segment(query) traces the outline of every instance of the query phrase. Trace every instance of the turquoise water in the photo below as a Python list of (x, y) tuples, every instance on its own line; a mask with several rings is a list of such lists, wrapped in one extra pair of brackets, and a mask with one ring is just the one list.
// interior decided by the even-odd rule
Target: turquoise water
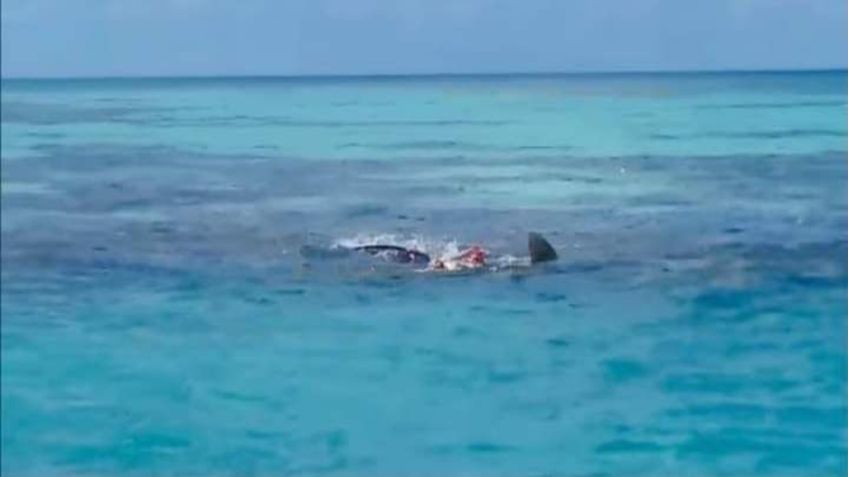
[[(842, 476), (848, 473), (848, 323), (848, 110), (848, 73), (840, 72), (475, 77), (6, 80), (2, 81), (2, 471), (6, 475), (290, 475)], [(498, 255), (521, 256), (528, 230), (543, 232), (560, 252), (560, 262), (532, 270), (454, 277), (425, 275), (363, 257), (333, 258), (301, 253), (302, 248), (379, 241), (411, 245), (436, 253), (479, 242)]]

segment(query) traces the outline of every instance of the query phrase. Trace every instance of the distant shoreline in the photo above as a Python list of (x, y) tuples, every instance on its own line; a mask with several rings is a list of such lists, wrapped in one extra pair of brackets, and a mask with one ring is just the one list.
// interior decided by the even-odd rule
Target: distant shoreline
[(256, 81), (271, 81), (276, 80), (293, 81), (314, 80), (323, 81), (346, 80), (396, 80), (486, 78), (497, 79), (588, 77), (676, 76), (703, 76), (737, 74), (759, 75), (798, 74), (848, 73), (848, 66), (844, 67), (799, 69), (761, 69), (665, 70), (581, 71), (566, 72), (562, 71), (538, 72), (499, 72), (465, 73), (448, 72), (442, 73), (411, 73), (407, 74), (389, 73), (357, 74), (304, 74), (300, 75), (272, 74), (240, 75), (152, 75), (127, 76), (123, 75), (91, 76), (23, 76), (0, 76), (0, 81), (6, 82), (29, 81), (91, 81), (114, 80), (189, 81), (247, 80)]

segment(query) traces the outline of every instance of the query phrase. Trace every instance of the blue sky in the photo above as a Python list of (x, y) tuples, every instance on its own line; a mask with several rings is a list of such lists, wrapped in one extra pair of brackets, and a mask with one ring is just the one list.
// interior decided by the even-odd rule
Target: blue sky
[(848, 0), (324, 0), (2, 0), (2, 76), (263, 75), (476, 72), (747, 69), (845, 67), (848, 62)]

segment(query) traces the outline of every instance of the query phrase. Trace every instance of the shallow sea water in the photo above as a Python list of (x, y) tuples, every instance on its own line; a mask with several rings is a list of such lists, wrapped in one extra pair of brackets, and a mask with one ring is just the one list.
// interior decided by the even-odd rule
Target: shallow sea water
[[(2, 95), (2, 475), (262, 475), (842, 476), (848, 474), (848, 299), (848, 93), (846, 72), (798, 73), (285, 79), (3, 80)], [(528, 230), (543, 232), (560, 252), (561, 261), (533, 269), (460, 276), (426, 275), (364, 257), (335, 258), (301, 251), (372, 241), (410, 244), (434, 254), (480, 242), (497, 255), (521, 257)]]

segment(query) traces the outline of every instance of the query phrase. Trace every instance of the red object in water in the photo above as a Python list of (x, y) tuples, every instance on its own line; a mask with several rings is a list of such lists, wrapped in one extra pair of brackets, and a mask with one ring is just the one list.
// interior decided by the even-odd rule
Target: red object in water
[(470, 265), (477, 266), (484, 265), (487, 255), (486, 251), (482, 248), (478, 246), (473, 246), (468, 250), (464, 252), (461, 256), (462, 261), (463, 261)]

